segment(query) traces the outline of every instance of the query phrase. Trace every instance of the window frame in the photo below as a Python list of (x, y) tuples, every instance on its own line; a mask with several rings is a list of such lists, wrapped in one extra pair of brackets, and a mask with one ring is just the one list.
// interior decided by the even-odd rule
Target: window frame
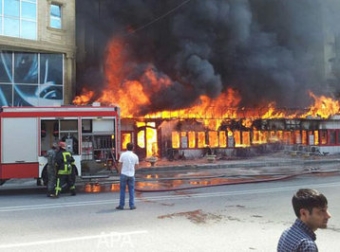
[[(62, 30), (63, 28), (63, 4), (58, 2), (52, 1), (49, 5), (49, 28), (58, 30)], [(60, 17), (55, 16), (53, 16), (52, 11), (52, 7), (54, 6), (59, 8)], [(55, 21), (59, 22), (59, 26), (55, 26), (54, 23)]]
[[(37, 9), (38, 5), (37, 0), (18, 0), (17, 6), (18, 8), (18, 15), (11, 15), (10, 9), (8, 9), (10, 6), (10, 2), (6, 2), (5, 0), (0, 1), (1, 6), (0, 11), (0, 35), (2, 36), (33, 40), (37, 40), (38, 36), (37, 32), (38, 30), (38, 18)], [(29, 29), (26, 28), (25, 24), (30, 24), (34, 29), (31, 28)], [(12, 24), (16, 23), (14, 31), (11, 25)], [(27, 13), (28, 14), (32, 14), (31, 18)], [(27, 30), (31, 30), (28, 34)], [(26, 8), (30, 6), (33, 8)], [(32, 30), (34, 31), (32, 34)]]

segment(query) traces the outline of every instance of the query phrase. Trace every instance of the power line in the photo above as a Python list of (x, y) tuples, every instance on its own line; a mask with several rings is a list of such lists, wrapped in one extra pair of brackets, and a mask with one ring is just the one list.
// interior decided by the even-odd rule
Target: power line
[(147, 27), (164, 18), (177, 10), (191, 1), (192, 0), (187, 0), (181, 3), (177, 6), (164, 14), (156, 18), (148, 23), (147, 23), (144, 25), (135, 29), (131, 32), (128, 34), (136, 33), (136, 32), (141, 30)]

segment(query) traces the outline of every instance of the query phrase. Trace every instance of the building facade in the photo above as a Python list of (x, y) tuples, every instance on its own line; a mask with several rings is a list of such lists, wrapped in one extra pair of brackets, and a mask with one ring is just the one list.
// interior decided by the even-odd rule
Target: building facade
[(75, 74), (75, 1), (69, 0), (59, 0), (55, 1), (47, 0), (0, 0), (0, 106), (50, 106), (66, 104), (70, 104), (74, 96)]

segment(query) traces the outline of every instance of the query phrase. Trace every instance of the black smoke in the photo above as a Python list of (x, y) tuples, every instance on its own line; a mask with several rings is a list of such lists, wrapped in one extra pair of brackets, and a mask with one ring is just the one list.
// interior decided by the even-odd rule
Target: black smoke
[[(339, 85), (337, 75), (330, 81), (325, 74), (325, 38), (330, 34), (339, 34), (336, 30), (336, 10), (340, 9), (338, 3), (329, 4), (325, 1), (315, 0), (119, 0), (113, 1), (103, 0), (77, 0), (77, 38), (78, 48), (77, 86), (79, 91), (86, 84), (91, 89), (103, 89), (106, 85), (102, 69), (106, 53), (106, 45), (114, 37), (120, 37), (128, 49), (126, 55), (126, 78), (138, 80), (147, 88), (148, 84), (143, 78), (143, 73), (147, 66), (152, 66), (152, 70), (159, 76), (168, 76), (173, 84), (161, 89), (149, 99), (154, 103), (142, 109), (143, 113), (172, 109), (187, 108), (196, 103), (199, 96), (204, 94), (214, 99), (229, 88), (237, 90), (242, 98), (240, 106), (254, 108), (275, 101), (277, 107), (302, 108), (310, 105), (312, 101), (308, 94), (309, 90), (318, 95), (335, 95)], [(336, 70), (337, 57), (333, 57), (333, 62)]]

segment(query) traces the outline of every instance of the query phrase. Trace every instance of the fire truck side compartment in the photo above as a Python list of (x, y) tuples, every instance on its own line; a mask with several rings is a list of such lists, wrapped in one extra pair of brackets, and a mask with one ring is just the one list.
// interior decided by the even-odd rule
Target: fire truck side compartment
[[(38, 122), (38, 118), (2, 118), (1, 127), (2, 127), (1, 134), (1, 144), (2, 148), (1, 159), (1, 176), (3, 179), (10, 178), (25, 178), (38, 177), (39, 170), (38, 159), (38, 148), (37, 144), (38, 134), (37, 128)], [(28, 135), (27, 132), (31, 132)]]

